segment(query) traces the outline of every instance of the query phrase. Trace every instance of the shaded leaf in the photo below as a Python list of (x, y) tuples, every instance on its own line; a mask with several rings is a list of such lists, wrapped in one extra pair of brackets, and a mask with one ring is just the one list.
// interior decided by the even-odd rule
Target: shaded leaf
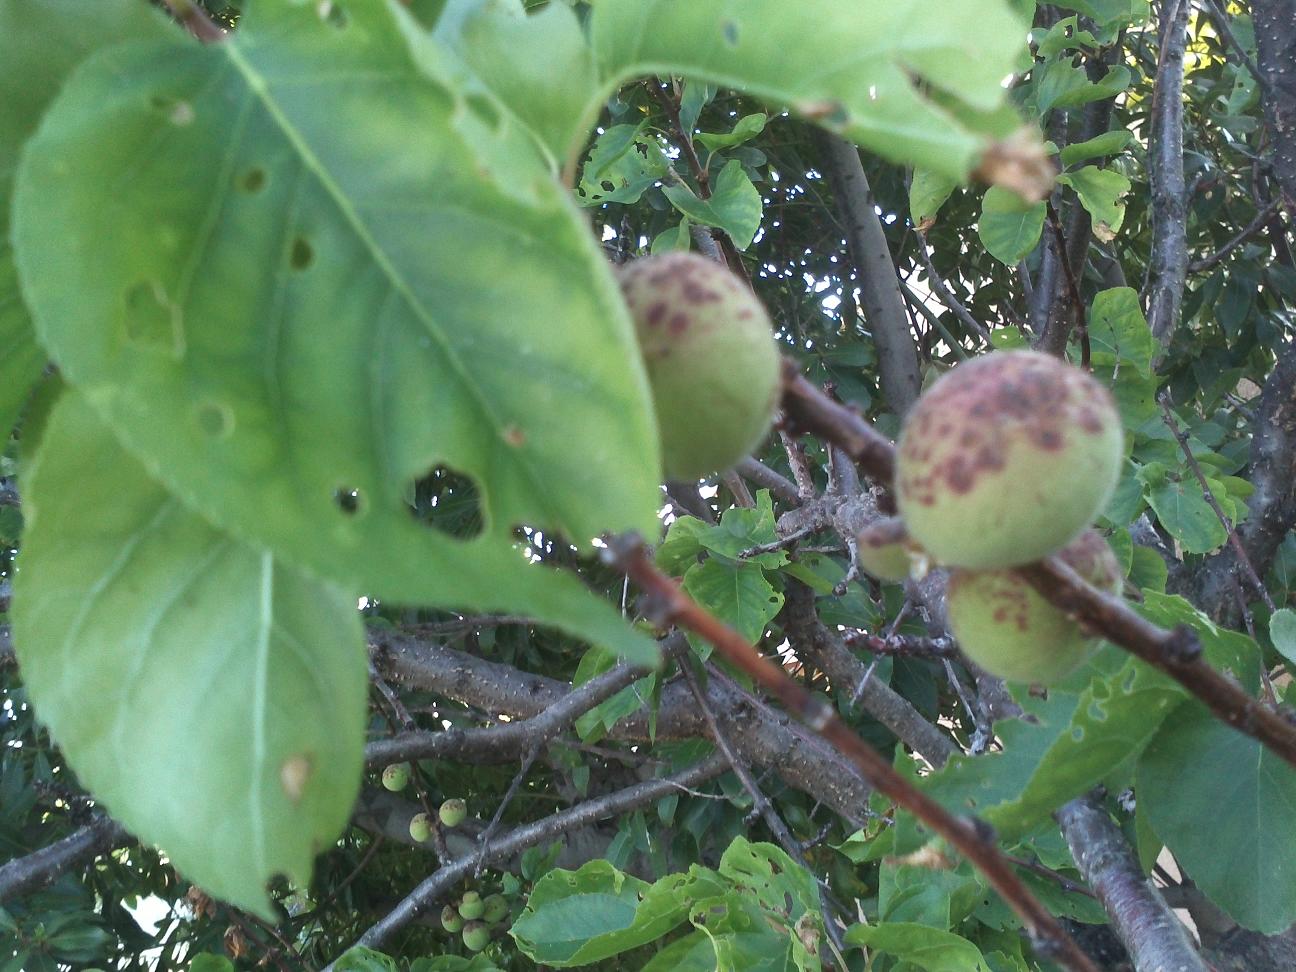
[(662, 191), (677, 210), (695, 222), (720, 228), (730, 235), (739, 249), (744, 250), (750, 245), (760, 225), (763, 209), (762, 197), (749, 178), (740, 161), (734, 159), (729, 161), (713, 181), (711, 195), (705, 199), (700, 198), (688, 186), (681, 183), (664, 186)]
[(1038, 245), (1046, 209), (1044, 202), (1027, 203), (1011, 191), (995, 186), (986, 191), (977, 228), (978, 236), (992, 256), (1010, 266), (1014, 266)]

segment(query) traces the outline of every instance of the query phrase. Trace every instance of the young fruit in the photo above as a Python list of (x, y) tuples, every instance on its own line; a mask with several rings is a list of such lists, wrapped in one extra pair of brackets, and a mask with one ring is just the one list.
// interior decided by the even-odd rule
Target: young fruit
[(444, 929), (451, 934), (458, 933), (464, 926), (465, 922), (455, 906), (451, 905), (447, 905), (443, 907), (441, 914), (441, 921)]
[(1084, 529), (1105, 506), (1118, 480), (1123, 454), (1121, 423), (1110, 392), (1086, 373), (1051, 356), (1029, 351), (997, 352), (959, 365), (922, 395), (906, 420), (898, 448), (896, 476), (898, 508), (912, 537), (939, 563), (955, 567), (1000, 568), (1024, 564), (1055, 552)]
[(442, 825), (449, 828), (457, 827), (464, 821), (467, 815), (467, 809), (465, 801), (461, 799), (448, 799), (440, 807), (438, 813)]
[(661, 438), (664, 475), (671, 479), (693, 480), (733, 465), (758, 445), (768, 432), (780, 395), (780, 356), (767, 311), (747, 286), (722, 265), (694, 254), (674, 253), (635, 260), (619, 269), (620, 283), (635, 326), (653, 394)]
[(871, 522), (857, 534), (857, 557), (861, 569), (879, 581), (888, 582), (901, 582), (909, 576), (911, 568), (910, 550), (911, 546), (903, 521), (896, 517), (888, 517)]
[(430, 821), (427, 814), (421, 812), (414, 815), (411, 819), (409, 825), (409, 831), (411, 838), (417, 842), (421, 843), (429, 839), (431, 832)]
[(507, 901), (501, 894), (493, 894), (484, 899), (483, 921), (492, 925), (497, 924), (505, 919), (509, 914), (509, 906)]
[[(950, 626), (964, 653), (991, 674), (1014, 681), (1047, 685), (1057, 682), (1077, 668), (1098, 645), (1100, 640), (1086, 635), (1075, 620), (1043, 598), (1032, 586), (1009, 570), (980, 571), (953, 570), (948, 584), (947, 611)], [(1060, 551), (1058, 556), (1092, 585), (1111, 594), (1119, 592), (1123, 576), (1118, 561), (1105, 540), (1093, 530), (1087, 530)]]
[(410, 777), (409, 765), (403, 762), (386, 766), (382, 774), (382, 784), (388, 791), (397, 792), (404, 789), (408, 784)]
[(484, 923), (477, 921), (470, 921), (463, 927), (462, 936), (465, 947), (472, 951), (480, 951), (488, 945), (491, 937), (489, 928)]
[(470, 921), (480, 919), (484, 911), (484, 903), (477, 891), (467, 891), (463, 896), (458, 906), (459, 915)]

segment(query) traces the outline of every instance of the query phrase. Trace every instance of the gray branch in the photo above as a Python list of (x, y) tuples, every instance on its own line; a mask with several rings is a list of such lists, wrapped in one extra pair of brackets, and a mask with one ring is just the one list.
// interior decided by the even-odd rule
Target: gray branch
[(124, 829), (109, 817), (101, 816), (90, 824), (52, 844), (0, 866), (0, 902), (41, 890), (51, 884), (67, 871), (78, 868), (105, 853), (128, 842), (130, 838)]
[(1160, 54), (1153, 98), (1148, 167), (1151, 190), (1152, 246), (1144, 295), (1150, 329), (1163, 347), (1168, 345), (1178, 324), (1188, 262), (1186, 231), (1186, 192), (1184, 170), (1182, 87), (1190, 0), (1165, 0), (1166, 13), (1159, 22)]
[(1143, 872), (1120, 830), (1103, 809), (1086, 799), (1074, 800), (1064, 805), (1056, 815), (1072, 854), (1086, 882), (1098, 897), (1112, 921), (1113, 927), (1131, 957), (1135, 972), (1206, 972), (1206, 968), (1191, 942), (1185, 928)]
[(1258, 72), (1263, 81), (1262, 99), (1273, 137), (1273, 171), (1284, 195), (1288, 211), (1296, 218), (1296, 5), (1290, 0), (1252, 0), (1251, 6), (1258, 51)]
[[(492, 843), (487, 853), (489, 861), (507, 858), (525, 849), (556, 839), (566, 832), (639, 808), (684, 789), (690, 788), (727, 770), (729, 765), (724, 756), (718, 753), (674, 776), (638, 784), (608, 795), (584, 802), (570, 809), (518, 827)], [(474, 851), (443, 866), (423, 881), (389, 913), (373, 925), (357, 940), (356, 945), (372, 948), (381, 947), (394, 934), (441, 902), (454, 887), (472, 873), (477, 864), (478, 853)], [(331, 963), (324, 972), (329, 972), (335, 967)]]
[(876, 203), (855, 145), (835, 135), (820, 132), (818, 136), (823, 162), (845, 225), (849, 249), (858, 274), (862, 305), (877, 349), (881, 384), (886, 403), (897, 415), (904, 415), (919, 395), (921, 383), (917, 350), (900, 289), (895, 265), (876, 208)]

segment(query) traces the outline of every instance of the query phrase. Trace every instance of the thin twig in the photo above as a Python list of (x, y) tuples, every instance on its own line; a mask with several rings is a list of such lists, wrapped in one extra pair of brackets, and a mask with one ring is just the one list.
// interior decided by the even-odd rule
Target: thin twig
[(928, 245), (925, 235), (922, 231), (914, 230), (919, 244), (917, 250), (933, 291), (940, 300), (949, 307), (966, 326), (986, 344), (990, 344), (990, 335), (986, 327), (979, 322), (958, 299), (935, 267), (928, 250)]
[(1189, 273), (1199, 273), (1211, 269), (1222, 261), (1226, 256), (1265, 226), (1282, 205), (1282, 195), (1276, 195), (1259, 212), (1252, 222), (1225, 244), (1215, 253), (1200, 260), (1189, 262), (1187, 269)]
[(217, 43), (226, 39), (227, 35), (224, 29), (217, 24), (195, 0), (163, 0), (163, 1), (177, 21), (187, 29), (195, 38), (204, 43)]
[(1070, 970), (1098, 971), (1046, 908), (1030, 893), (997, 848), (991, 829), (979, 821), (956, 817), (901, 776), (886, 759), (845, 725), (830, 705), (821, 702), (780, 667), (756, 651), (742, 635), (713, 616), (685, 594), (680, 586), (654, 566), (640, 537), (614, 537), (608, 548), (609, 558), (645, 592), (647, 613), (658, 623), (677, 625), (707, 640), (721, 656), (744, 671), (851, 762), (873, 786), (942, 837), (974, 864), (1023, 922), (1038, 950)]
[(478, 839), (480, 847), (474, 872), (474, 878), (478, 877), (489, 852), (490, 843), (496, 832), (505, 810), (514, 797), (539, 752), (539, 747), (535, 746), (524, 754), (519, 772), (515, 775), (489, 823)]

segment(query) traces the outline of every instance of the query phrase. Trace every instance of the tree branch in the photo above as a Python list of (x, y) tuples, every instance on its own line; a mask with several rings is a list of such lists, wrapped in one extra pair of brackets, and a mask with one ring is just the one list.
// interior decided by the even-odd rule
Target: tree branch
[(25, 856), (0, 865), (0, 903), (19, 896), (36, 892), (52, 883), (69, 870), (80, 867), (105, 853), (132, 840), (123, 828), (107, 816), (101, 816), (92, 822), (59, 841)]
[(1056, 815), (1073, 857), (1086, 881), (1096, 894), (1110, 918), (1117, 935), (1125, 946), (1133, 962), (1135, 972), (1207, 972), (1204, 963), (1193, 947), (1184, 927), (1143, 872), (1119, 829), (1101, 807), (1084, 797), (1065, 804)]
[(1159, 22), (1160, 53), (1153, 97), (1148, 166), (1151, 194), (1152, 245), (1144, 294), (1150, 329), (1162, 346), (1167, 346), (1179, 322), (1180, 308), (1187, 271), (1186, 206), (1183, 147), (1183, 106), (1182, 89), (1190, 0), (1164, 0), (1168, 10)]
[(739, 633), (714, 617), (689, 598), (675, 581), (655, 569), (640, 538), (623, 536), (614, 539), (608, 548), (609, 558), (644, 591), (648, 615), (659, 623), (677, 625), (706, 639), (724, 659), (739, 667), (844, 756), (883, 794), (911, 813), (970, 860), (1023, 922), (1037, 949), (1066, 968), (1083, 972), (1097, 972), (1094, 966), (1043, 905), (1030, 892), (998, 849), (991, 830), (979, 821), (958, 818), (907, 781), (880, 754), (846, 726), (831, 707), (819, 701), (780, 667), (759, 653)]
[(888, 407), (899, 416), (905, 414), (918, 396), (921, 385), (917, 350), (901, 294), (895, 264), (875, 208), (876, 204), (855, 145), (835, 135), (820, 131), (817, 136), (821, 156), (846, 228), (848, 247), (858, 275), (862, 304), (878, 353), (878, 364), (883, 395)]
[[(487, 852), (487, 860), (507, 858), (523, 850), (557, 838), (567, 832), (597, 821), (628, 812), (705, 781), (727, 770), (728, 761), (718, 753), (674, 776), (642, 783), (608, 795), (586, 801), (570, 809), (518, 827), (493, 842)], [(456, 885), (471, 874), (477, 863), (477, 852), (472, 852), (444, 865), (423, 881), (387, 915), (362, 934), (355, 945), (378, 949), (398, 931), (437, 904)], [(331, 972), (337, 963), (331, 963), (324, 972)]]
[(1251, 6), (1258, 51), (1258, 77), (1262, 79), (1262, 98), (1273, 139), (1273, 172), (1281, 188), (1289, 214), (1296, 219), (1296, 6), (1288, 0), (1252, 0)]

